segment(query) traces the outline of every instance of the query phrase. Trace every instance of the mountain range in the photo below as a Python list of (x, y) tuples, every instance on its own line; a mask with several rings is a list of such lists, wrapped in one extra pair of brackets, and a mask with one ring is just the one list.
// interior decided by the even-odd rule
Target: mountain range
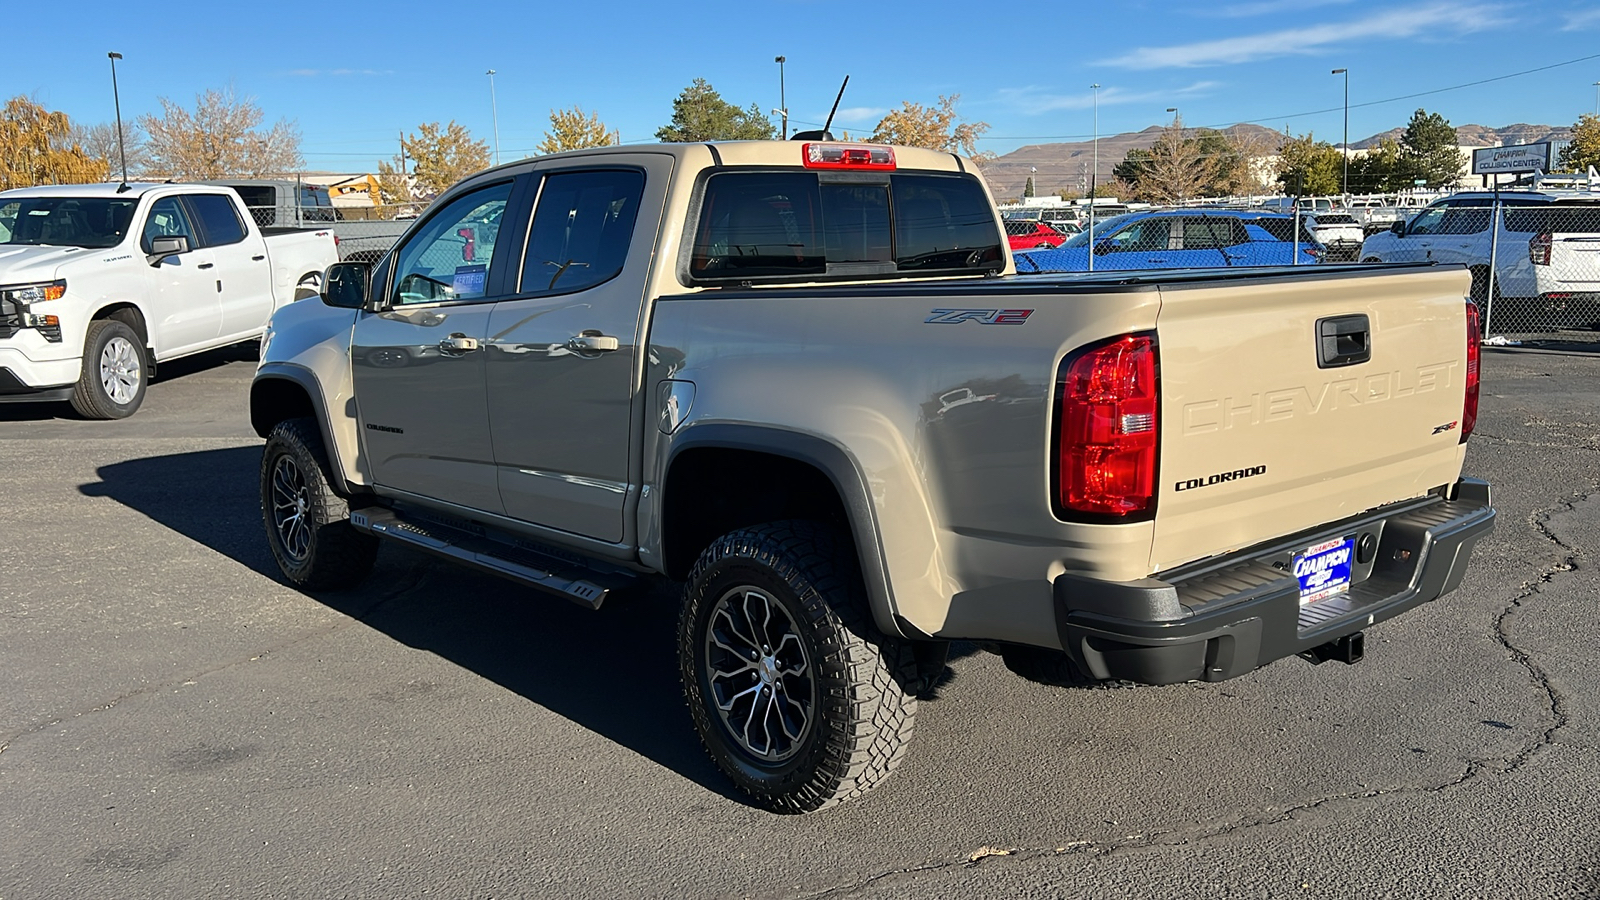
[[(1151, 148), (1164, 126), (1154, 125), (1140, 131), (1101, 136), (1098, 143), (1098, 168), (1094, 166), (1094, 143), (1089, 141), (1025, 145), (984, 165), (983, 173), (998, 201), (1020, 196), (1030, 173), (1035, 177), (1036, 193), (1043, 195), (1066, 188), (1076, 191), (1088, 183), (1090, 170), (1098, 171), (1098, 181), (1110, 180), (1114, 166), (1121, 162), (1129, 150)], [(1519, 123), (1497, 128), (1473, 124), (1456, 127), (1459, 145), (1466, 147), (1502, 146), (1556, 140), (1571, 140), (1571, 127)], [(1282, 140), (1283, 133), (1255, 124), (1240, 124), (1219, 130), (1227, 134), (1272, 145)], [(1353, 149), (1368, 148), (1387, 138), (1398, 140), (1404, 129), (1396, 128), (1350, 143)]]

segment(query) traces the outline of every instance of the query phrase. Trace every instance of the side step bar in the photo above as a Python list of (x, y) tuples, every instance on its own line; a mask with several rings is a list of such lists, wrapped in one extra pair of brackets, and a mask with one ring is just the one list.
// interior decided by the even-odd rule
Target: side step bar
[(537, 589), (564, 597), (587, 608), (598, 610), (611, 592), (635, 583), (636, 577), (624, 571), (602, 571), (523, 545), (382, 508), (351, 510), (350, 523), (358, 530), (398, 542)]

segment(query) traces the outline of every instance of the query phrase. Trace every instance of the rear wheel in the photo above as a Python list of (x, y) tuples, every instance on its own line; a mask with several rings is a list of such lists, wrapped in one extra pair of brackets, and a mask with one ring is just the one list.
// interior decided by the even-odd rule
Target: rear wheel
[(70, 401), (75, 411), (86, 418), (103, 420), (124, 418), (136, 412), (145, 397), (149, 368), (145, 347), (135, 331), (123, 322), (109, 319), (91, 321), (87, 332), (80, 376)]
[(349, 522), (349, 503), (333, 490), (328, 475), (328, 463), (321, 436), (314, 419), (302, 418), (282, 421), (270, 432), (263, 455), (260, 483), (262, 510), (269, 547), (283, 574), (294, 586), (306, 590), (330, 590), (355, 586), (370, 572), (376, 557), (378, 538), (355, 530)]
[(888, 776), (901, 760), (913, 731), (917, 700), (906, 688), (916, 676), (911, 645), (878, 633), (871, 623), (854, 557), (831, 529), (808, 522), (781, 522), (734, 531), (713, 543), (702, 555), (691, 573), (680, 618), (678, 643), (680, 672), (693, 721), (712, 760), (757, 804), (780, 813), (810, 812), (862, 795)]
[(318, 272), (304, 274), (297, 283), (292, 297), (296, 301), (318, 296), (320, 292), (322, 281), (322, 274)]

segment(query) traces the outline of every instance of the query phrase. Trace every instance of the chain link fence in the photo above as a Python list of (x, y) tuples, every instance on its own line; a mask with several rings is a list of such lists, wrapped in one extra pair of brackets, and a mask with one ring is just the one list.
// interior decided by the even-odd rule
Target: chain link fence
[(1486, 335), (1536, 335), (1568, 330), (1600, 330), (1600, 195), (1553, 196), (1543, 201), (1502, 201), (1476, 196), (1440, 202), (1364, 242), (1363, 261), (1452, 263), (1467, 265), (1472, 273), (1472, 298), (1483, 308)]
[[(376, 262), (428, 205), (426, 201), (371, 205), (372, 195), (368, 190), (336, 186), (331, 190), (324, 184), (298, 178), (288, 179), (218, 179), (207, 183), (232, 187), (240, 196), (258, 226), (264, 230), (327, 229), (337, 237), (341, 260)], [(332, 190), (350, 198), (352, 203), (337, 203)]]

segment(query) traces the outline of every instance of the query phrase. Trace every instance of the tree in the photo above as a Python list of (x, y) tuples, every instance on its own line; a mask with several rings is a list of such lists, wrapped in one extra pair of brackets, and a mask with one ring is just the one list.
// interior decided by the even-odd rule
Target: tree
[[(104, 160), (109, 166), (109, 179), (122, 177), (121, 158), (117, 131), (115, 123), (100, 123), (92, 126), (74, 125), (72, 131), (72, 138), (91, 158)], [(138, 178), (149, 168), (149, 158), (145, 146), (146, 137), (136, 121), (124, 124), (123, 139), (129, 178)]]
[(379, 163), (380, 198), (387, 203), (402, 203), (417, 199), (431, 199), (459, 180), (488, 166), (490, 159), (487, 141), (473, 139), (468, 129), (451, 120), (446, 126), (436, 122), (419, 125), (417, 132), (401, 138), (402, 150), (411, 163), (410, 171), (407, 175), (405, 161), (396, 155), (392, 163)]
[(1458, 138), (1455, 130), (1442, 115), (1419, 108), (1412, 116), (1400, 140), (1400, 157), (1403, 170), (1413, 179), (1423, 179), (1430, 188), (1453, 185), (1459, 178), (1463, 169), (1463, 162), (1458, 149)]
[(46, 184), (89, 183), (105, 180), (107, 172), (105, 161), (94, 158), (72, 139), (72, 124), (65, 113), (51, 111), (21, 95), (8, 101), (0, 111), (0, 190)]
[(867, 142), (901, 145), (961, 154), (985, 163), (994, 154), (979, 154), (976, 143), (990, 127), (986, 122), (961, 122), (954, 108), (961, 95), (939, 96), (938, 105), (926, 107), (904, 100), (901, 109), (891, 111), (879, 121)]
[(1329, 195), (1339, 193), (1341, 189), (1343, 155), (1328, 142), (1316, 141), (1310, 132), (1297, 138), (1288, 139), (1280, 151), (1279, 171), (1277, 179), (1287, 193), (1297, 196)]
[(1590, 114), (1582, 114), (1573, 128), (1572, 142), (1562, 149), (1559, 161), (1561, 167), (1566, 170), (1583, 173), (1591, 166), (1600, 167), (1600, 117)]
[(1401, 190), (1413, 186), (1402, 158), (1400, 145), (1391, 138), (1385, 138), (1361, 156), (1352, 156), (1350, 160), (1350, 185), (1352, 193), (1382, 193)]
[(292, 122), (282, 118), (265, 131), (259, 128), (265, 115), (252, 98), (238, 98), (231, 87), (224, 91), (209, 89), (197, 96), (193, 112), (164, 97), (158, 98), (163, 110), (162, 116), (144, 115), (137, 121), (147, 134), (150, 173), (182, 180), (198, 180), (230, 177), (263, 178), (280, 177), (301, 167), (300, 134)]
[(1034, 177), (1030, 174), (1026, 181), (1022, 195), (1023, 199), (1035, 197), (1035, 188)]
[(544, 138), (537, 148), (537, 152), (542, 155), (597, 147), (612, 146), (620, 143), (619, 132), (608, 130), (598, 118), (597, 112), (586, 116), (579, 107), (575, 106), (570, 109), (552, 110), (550, 114), (551, 125)]
[(771, 140), (777, 137), (776, 130), (754, 102), (746, 109), (741, 109), (723, 100), (718, 92), (704, 79), (696, 78), (673, 102), (673, 113), (671, 123), (658, 129), (656, 136), (661, 142), (691, 142), (725, 140)]
[[(1112, 172), (1116, 177), (1132, 186), (1135, 199), (1170, 204), (1214, 193), (1221, 160), (1213, 153), (1227, 145), (1226, 138), (1215, 131), (1206, 145), (1198, 138), (1186, 137), (1181, 118), (1175, 117), (1173, 124), (1163, 128), (1151, 148), (1130, 150)], [(1206, 147), (1212, 148), (1212, 154), (1208, 154)]]

